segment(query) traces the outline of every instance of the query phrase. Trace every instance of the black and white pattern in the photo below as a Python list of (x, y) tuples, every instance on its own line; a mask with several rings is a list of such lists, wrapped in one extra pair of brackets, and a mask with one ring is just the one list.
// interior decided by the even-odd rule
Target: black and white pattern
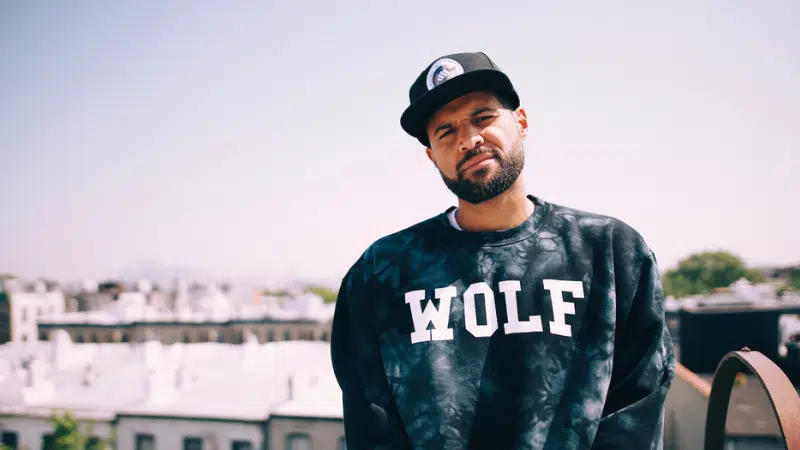
[(465, 232), (453, 229), (444, 213), (377, 241), (366, 250), (342, 280), (331, 340), (333, 367), (344, 394), (345, 429), (349, 449), (661, 449), (664, 400), (674, 374), (674, 353), (664, 318), (663, 297), (655, 257), (640, 234), (620, 220), (549, 203), (531, 195), (536, 205), (533, 215), (517, 228), (496, 232)]

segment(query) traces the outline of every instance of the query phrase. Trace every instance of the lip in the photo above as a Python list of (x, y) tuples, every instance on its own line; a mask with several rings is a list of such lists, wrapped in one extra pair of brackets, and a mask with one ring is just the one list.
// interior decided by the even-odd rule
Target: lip
[(483, 162), (495, 158), (491, 153), (485, 153), (478, 155), (471, 158), (463, 165), (462, 171), (466, 171), (473, 167), (474, 167)]

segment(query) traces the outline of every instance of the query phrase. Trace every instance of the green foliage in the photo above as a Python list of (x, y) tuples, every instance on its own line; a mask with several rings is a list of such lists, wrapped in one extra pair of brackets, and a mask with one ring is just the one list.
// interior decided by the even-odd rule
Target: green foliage
[(284, 297), (289, 295), (288, 291), (284, 290), (271, 290), (267, 289), (261, 293), (265, 296)]
[(782, 297), (785, 293), (794, 291), (795, 292), (800, 291), (800, 266), (796, 267), (789, 268), (788, 280), (776, 289), (776, 294), (778, 297)]
[(122, 282), (112, 280), (108, 280), (98, 284), (98, 292), (118, 292), (123, 291), (125, 287)]
[(5, 444), (0, 444), (0, 450), (30, 450), (30, 447), (28, 446), (24, 446), (20, 447), (17, 449), (11, 447)]
[(790, 271), (788, 283), (788, 287), (792, 288), (795, 290), (800, 290), (800, 267), (793, 267)]
[(49, 421), (54, 426), (53, 435), (53, 445), (52, 450), (110, 450), (113, 448), (114, 436), (104, 439), (93, 439), (93, 424), (91, 423), (87, 426), (85, 431), (81, 430), (80, 423), (68, 410), (62, 414), (54, 414)]
[(337, 299), (338, 293), (332, 289), (320, 286), (309, 286), (307, 290), (323, 298), (325, 303), (335, 303)]
[(745, 278), (754, 283), (766, 281), (765, 275), (758, 270), (747, 268), (742, 259), (735, 255), (724, 251), (714, 251), (694, 254), (679, 262), (678, 267), (670, 270), (661, 278), (665, 294), (678, 298), (695, 295), (709, 294), (715, 289), (729, 286), (740, 279)]

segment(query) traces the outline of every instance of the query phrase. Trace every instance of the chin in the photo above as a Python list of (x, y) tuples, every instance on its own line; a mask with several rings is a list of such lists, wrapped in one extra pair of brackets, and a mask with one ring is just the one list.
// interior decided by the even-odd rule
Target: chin
[(475, 182), (479, 181), (484, 182), (488, 182), (495, 174), (496, 176), (495, 170), (489, 167), (483, 167), (475, 170), (469, 173), (466, 177), (469, 181)]

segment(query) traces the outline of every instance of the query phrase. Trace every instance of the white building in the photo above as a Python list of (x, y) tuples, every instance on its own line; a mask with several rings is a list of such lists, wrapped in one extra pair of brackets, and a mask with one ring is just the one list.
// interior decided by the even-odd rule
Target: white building
[(58, 332), (50, 342), (9, 343), (0, 347), (0, 431), (6, 441), (14, 440), (20, 448), (26, 446), (31, 450), (42, 449), (52, 429), (47, 420), (54, 411), (69, 410), (86, 425), (93, 423), (93, 435), (102, 439), (116, 433), (116, 450), (223, 450), (292, 449), (337, 450), (343, 448), (341, 392), (335, 380), (330, 363), (330, 346), (324, 342), (288, 341), (259, 344), (253, 339), (238, 345), (216, 343), (163, 345), (155, 341), (138, 344), (109, 343), (101, 344), (73, 344), (65, 332)]
[[(3, 295), (6, 301), (0, 301), (0, 344), (8, 341), (19, 342), (36, 341), (38, 337), (38, 322), (43, 319), (64, 315), (65, 303), (63, 292), (59, 291), (48, 292), (43, 282), (36, 283), (31, 291), (24, 290), (20, 283), (15, 280), (9, 280), (4, 284)], [(2, 333), (3, 329), (8, 330), (7, 334)]]
[(176, 283), (174, 311), (165, 311), (162, 305), (152, 304), (147, 297), (149, 286), (141, 281), (136, 291), (122, 292), (114, 302), (94, 311), (64, 312), (62, 294), (61, 309), (54, 314), (48, 315), (43, 321), (50, 324), (88, 324), (108, 325), (155, 321), (159, 322), (190, 323), (213, 322), (219, 323), (228, 321), (269, 319), (276, 320), (305, 320), (323, 322), (332, 320), (336, 304), (325, 304), (321, 297), (309, 292), (290, 297), (259, 296), (247, 301), (236, 300), (225, 294), (215, 285), (211, 284), (190, 290), (187, 282)]

